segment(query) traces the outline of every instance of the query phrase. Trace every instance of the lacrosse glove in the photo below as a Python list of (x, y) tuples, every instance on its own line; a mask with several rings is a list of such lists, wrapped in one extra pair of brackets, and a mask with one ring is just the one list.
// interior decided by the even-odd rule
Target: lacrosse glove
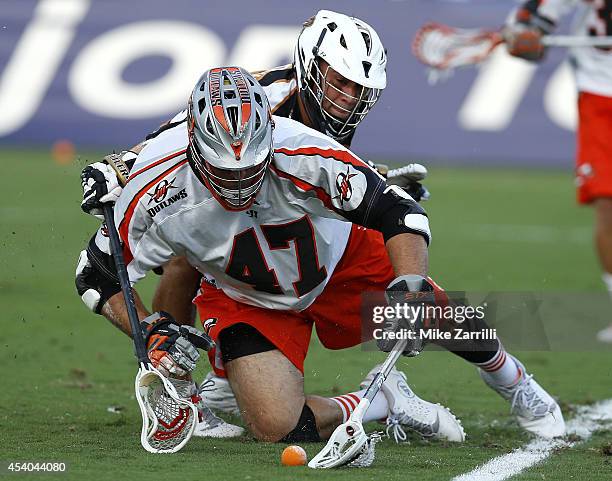
[(195, 368), (200, 356), (197, 348), (208, 350), (215, 345), (211, 338), (206, 334), (191, 326), (181, 325), (167, 312), (161, 311), (149, 316), (141, 321), (141, 327), (146, 338), (146, 344), (149, 358), (154, 367), (167, 377), (186, 379)]
[(551, 33), (555, 27), (555, 23), (550, 19), (529, 8), (519, 8), (510, 22), (503, 30), (503, 35), (508, 53), (514, 56), (530, 61), (539, 61), (543, 59), (546, 52), (546, 48), (542, 41), (542, 36)]
[(96, 162), (85, 167), (81, 174), (81, 181), (83, 189), (83, 199), (81, 205), (82, 210), (102, 220), (104, 219), (103, 213), (102, 204), (107, 203), (115, 203), (118, 199), (123, 187), (126, 183), (131, 169), (137, 158), (137, 153), (130, 151), (123, 151), (119, 154), (113, 153), (108, 155), (100, 162)]
[(383, 324), (383, 336), (377, 340), (377, 347), (384, 352), (390, 352), (397, 342), (397, 335), (400, 334), (407, 339), (407, 344), (402, 354), (409, 357), (417, 356), (422, 350), (424, 345), (421, 333), (424, 326), (424, 307), (435, 303), (434, 287), (428, 278), (418, 275), (404, 275), (393, 280), (386, 289), (385, 296), (390, 307), (400, 306), (400, 310), (396, 308), (396, 312), (401, 315), (385, 320)]
[(83, 211), (94, 216), (104, 221), (103, 208), (103, 204), (108, 203), (115, 203), (118, 199), (122, 189), (118, 181), (116, 173), (110, 165), (101, 162), (97, 162), (85, 167), (81, 174), (81, 182), (83, 189), (83, 199), (81, 203), (81, 207)]
[(542, 32), (539, 28), (519, 23), (511, 27), (507, 27), (504, 31), (504, 37), (506, 41), (506, 47), (509, 54), (529, 61), (539, 61), (543, 59), (545, 55), (546, 49), (542, 41)]
[(417, 163), (412, 163), (396, 169), (389, 169), (387, 165), (383, 164), (376, 164), (377, 171), (387, 179), (387, 184), (392, 185), (397, 185), (407, 192), (416, 202), (427, 201), (430, 197), (430, 193), (426, 187), (422, 185), (421, 181), (425, 179), (428, 173), (426, 167)]

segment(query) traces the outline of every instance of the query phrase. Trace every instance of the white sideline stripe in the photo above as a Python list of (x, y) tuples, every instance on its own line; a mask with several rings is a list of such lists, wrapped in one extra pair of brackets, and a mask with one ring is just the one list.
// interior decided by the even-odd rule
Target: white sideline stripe
[(508, 454), (497, 457), (467, 473), (455, 477), (451, 481), (502, 481), (516, 475), (525, 470), (544, 460), (556, 449), (572, 447), (589, 439), (592, 433), (605, 426), (608, 422), (612, 422), (612, 398), (590, 406), (579, 406), (575, 417), (566, 424), (567, 433), (577, 435), (581, 440), (570, 442), (560, 439), (550, 440), (539, 438)]

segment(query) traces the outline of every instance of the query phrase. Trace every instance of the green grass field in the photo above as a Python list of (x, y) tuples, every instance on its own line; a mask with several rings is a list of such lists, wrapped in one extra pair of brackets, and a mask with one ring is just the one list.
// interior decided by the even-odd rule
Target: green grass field
[[(386, 439), (378, 446), (376, 463), (370, 468), (319, 472), (303, 468), (283, 468), (278, 462), (283, 446), (255, 442), (249, 438), (221, 441), (194, 439), (178, 454), (167, 456), (147, 454), (139, 444), (140, 414), (133, 396), (135, 364), (130, 341), (104, 319), (85, 310), (74, 289), (74, 270), (78, 254), (95, 228), (96, 221), (80, 212), (79, 171), (94, 155), (67, 166), (56, 165), (45, 152), (3, 151), (0, 157), (4, 172), (0, 213), (0, 301), (1, 310), (0, 357), (2, 388), (0, 392), (0, 460), (66, 461), (69, 472), (54, 477), (77, 480), (94, 479), (332, 480), (399, 479), (439, 480), (452, 478), (495, 456), (509, 452), (529, 439), (509, 417), (509, 406), (483, 385), (472, 366), (444, 352), (428, 352), (416, 359), (399, 361), (416, 392), (426, 399), (445, 404), (462, 420), (469, 438), (460, 446), (414, 440), (408, 445), (399, 446)], [(571, 174), (559, 171), (432, 168), (428, 184), (434, 196), (428, 205), (434, 239), (430, 253), (432, 277), (448, 289), (601, 291), (599, 272), (591, 241), (592, 211), (575, 206)], [(561, 402), (567, 419), (573, 415), (571, 405), (612, 398), (612, 351), (593, 352), (529, 352), (519, 355), (526, 365)], [(612, 480), (612, 458), (609, 454), (612, 431), (598, 432), (591, 440), (572, 449), (556, 451), (545, 463), (525, 471), (514, 480), (571, 479)], [(356, 349), (332, 353), (313, 342), (306, 366), (306, 390), (328, 396), (353, 390), (381, 355)], [(150, 294), (155, 279), (145, 280), (139, 291)], [(304, 446), (311, 457), (322, 445)], [(122, 406), (120, 415), (106, 411), (109, 406)], [(8, 476), (27, 480), (26, 474)]]

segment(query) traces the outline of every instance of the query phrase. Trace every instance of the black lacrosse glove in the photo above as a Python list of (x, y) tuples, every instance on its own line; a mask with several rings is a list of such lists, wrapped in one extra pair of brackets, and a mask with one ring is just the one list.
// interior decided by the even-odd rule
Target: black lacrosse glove
[(108, 203), (112, 204), (117, 201), (122, 190), (118, 182), (117, 175), (111, 166), (102, 162), (97, 162), (87, 166), (81, 171), (81, 183), (83, 190), (83, 199), (81, 203), (81, 207), (83, 211), (96, 217), (103, 220), (103, 204)]
[(397, 342), (397, 334), (407, 338), (407, 344), (402, 354), (409, 357), (417, 356), (422, 350), (424, 345), (421, 335), (424, 324), (424, 307), (435, 303), (434, 287), (425, 277), (418, 275), (404, 275), (393, 280), (386, 289), (385, 296), (389, 305), (393, 307), (400, 306), (398, 311), (401, 315), (385, 320), (383, 324), (383, 334), (377, 341), (378, 348), (384, 352), (390, 352)]
[(431, 195), (428, 189), (419, 182), (413, 182), (402, 188), (417, 202), (429, 200)]

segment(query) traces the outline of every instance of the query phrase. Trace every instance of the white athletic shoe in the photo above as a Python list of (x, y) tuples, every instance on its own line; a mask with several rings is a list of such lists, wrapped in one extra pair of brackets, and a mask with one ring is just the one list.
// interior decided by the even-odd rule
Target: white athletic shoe
[[(383, 392), (388, 402), (390, 411), (387, 418), (387, 434), (393, 437), (396, 442), (400, 443), (406, 439), (406, 428), (414, 431), (425, 438), (431, 438), (463, 443), (465, 439), (465, 433), (460, 421), (446, 408), (438, 404), (434, 404), (419, 398), (408, 386), (406, 375), (393, 367), (382, 387)], [(380, 366), (375, 366), (360, 385), (362, 389), (367, 388), (376, 373), (380, 370)]]
[(565, 422), (559, 406), (555, 400), (533, 379), (533, 375), (527, 374), (523, 364), (513, 356), (508, 355), (517, 365), (522, 373), (521, 380), (514, 386), (509, 387), (496, 384), (488, 373), (479, 369), (480, 374), (485, 383), (507, 400), (511, 402), (511, 412), (515, 415), (520, 426), (531, 433), (544, 438), (552, 438), (565, 435)]
[(601, 342), (610, 343), (612, 343), (612, 324), (597, 333), (597, 340)]
[(199, 403), (198, 408), (201, 417), (201, 421), (197, 425), (194, 432), (194, 436), (206, 438), (232, 438), (241, 436), (244, 432), (244, 428), (226, 422), (222, 419), (218, 417), (207, 407)]
[(206, 406), (216, 411), (230, 413), (236, 415), (240, 415), (237, 403), (233, 392), (227, 379), (216, 376), (212, 370), (206, 376), (199, 389), (199, 394)]

